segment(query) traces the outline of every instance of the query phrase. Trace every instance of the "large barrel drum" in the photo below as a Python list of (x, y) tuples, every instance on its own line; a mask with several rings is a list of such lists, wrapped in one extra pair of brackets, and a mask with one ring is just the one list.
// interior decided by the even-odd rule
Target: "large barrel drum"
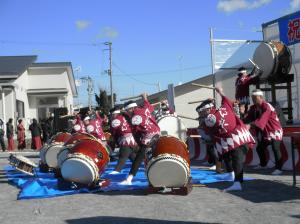
[(162, 136), (152, 145), (152, 149), (146, 153), (146, 159), (145, 163), (146, 167), (146, 173), (150, 184), (154, 187), (181, 187), (188, 183), (190, 175), (190, 165), (189, 152), (185, 143), (179, 139), (175, 137), (171, 136)]
[(291, 53), (288, 47), (282, 43), (277, 41), (270, 41), (268, 42), (263, 42), (259, 44), (255, 51), (253, 56), (253, 60), (263, 71), (261, 78), (261, 80), (274, 80), (279, 79), (284, 77), (281, 76), (287, 75), (290, 71), (292, 63), (292, 60)]

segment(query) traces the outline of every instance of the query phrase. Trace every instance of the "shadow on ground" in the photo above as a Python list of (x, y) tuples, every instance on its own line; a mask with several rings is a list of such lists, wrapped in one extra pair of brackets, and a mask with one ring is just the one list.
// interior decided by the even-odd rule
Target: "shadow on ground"
[(64, 220), (69, 224), (82, 224), (86, 223), (91, 224), (100, 224), (98, 223), (105, 224), (153, 224), (151, 223), (160, 224), (208, 224), (212, 224), (214, 223), (200, 222), (196, 222), (176, 221), (163, 220), (147, 219), (141, 218), (121, 217), (103, 216), (99, 216), (97, 217), (93, 217), (76, 219)]
[[(238, 191), (226, 192), (228, 193), (252, 202), (254, 203), (277, 202), (281, 202), (293, 200), (300, 200), (300, 188), (289, 185), (279, 182), (267, 180), (253, 180), (251, 181), (247, 181), (243, 183), (243, 191)], [(218, 183), (214, 184), (209, 184), (208, 187), (211, 188), (217, 188), (222, 190), (231, 185), (232, 183)]]

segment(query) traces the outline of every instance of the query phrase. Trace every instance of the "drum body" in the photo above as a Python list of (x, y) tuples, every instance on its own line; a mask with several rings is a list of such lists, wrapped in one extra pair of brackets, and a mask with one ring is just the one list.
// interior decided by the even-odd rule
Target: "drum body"
[(66, 141), (70, 139), (71, 135), (71, 134), (64, 132), (62, 132), (57, 134), (51, 138), (50, 144), (46, 144), (41, 148), (40, 153), (41, 162), (42, 164), (46, 164), (51, 168), (58, 168), (57, 156), (60, 151), (65, 147), (63, 146)]
[(96, 140), (96, 138), (94, 136), (87, 133), (75, 133), (64, 143), (64, 147), (58, 152), (57, 156), (57, 160), (58, 168), (61, 168), (62, 164), (67, 157), (69, 152), (74, 145), (79, 142), (83, 140)]
[(13, 166), (18, 170), (24, 173), (28, 174), (32, 176), (34, 175), (34, 168), (38, 166), (29, 159), (23, 156), (19, 155), (12, 155), (12, 153), (9, 157), (9, 163)]
[(260, 79), (263, 80), (271, 80), (278, 77), (275, 76), (278, 76), (287, 75), (290, 71), (292, 63), (292, 59), (290, 50), (287, 46), (280, 42), (274, 41), (270, 41), (268, 42), (264, 42), (260, 43), (258, 47), (256, 49), (253, 56), (253, 61), (257, 64), (259, 68), (263, 70), (263, 71), (262, 75)]
[(96, 138), (94, 136), (87, 133), (76, 133), (72, 135), (64, 142), (65, 147), (66, 145), (75, 144), (78, 142), (82, 140), (96, 140)]
[(170, 114), (166, 115), (162, 115), (157, 118), (157, 122), (159, 127), (160, 127), (161, 135), (166, 136), (173, 136), (180, 139), (184, 141), (186, 140), (187, 134), (186, 135), (187, 130), (185, 126), (182, 122), (181, 119), (174, 115)]
[(95, 184), (99, 180), (99, 176), (104, 170), (106, 166), (109, 161), (109, 154), (107, 150), (104, 145), (100, 142), (95, 140), (82, 140), (74, 145), (71, 149), (67, 157), (63, 162), (61, 166), (61, 173), (64, 179), (74, 182), (87, 185), (91, 185)]
[(150, 184), (155, 187), (180, 187), (184, 186), (188, 182), (190, 175), (190, 167), (189, 152), (185, 143), (178, 139), (172, 136), (162, 136), (152, 146), (151, 152), (146, 152), (146, 161), (145, 163), (147, 176)]
[(72, 135), (70, 133), (64, 132), (60, 132), (58, 133), (51, 138), (51, 143), (57, 143), (64, 144), (67, 140), (71, 138)]

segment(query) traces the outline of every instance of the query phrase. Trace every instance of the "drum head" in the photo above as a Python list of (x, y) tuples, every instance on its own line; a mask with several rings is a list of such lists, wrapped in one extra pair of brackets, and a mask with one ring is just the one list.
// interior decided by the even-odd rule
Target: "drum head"
[(64, 147), (57, 155), (57, 160), (58, 168), (61, 168), (62, 164), (64, 161), (65, 160), (66, 160), (69, 153), (70, 148), (68, 147)]
[(56, 145), (51, 145), (48, 149), (45, 154), (45, 160), (47, 165), (52, 168), (58, 168), (58, 165), (57, 156), (60, 151), (64, 149), (64, 146), (60, 144), (54, 144)]
[(91, 164), (87, 161), (80, 158), (81, 157), (76, 158), (72, 157), (74, 158), (69, 158), (64, 161), (61, 168), (61, 172), (64, 179), (74, 182), (82, 184), (89, 185), (93, 183), (96, 179), (97, 175), (94, 170)]
[(46, 164), (46, 162), (45, 155), (49, 146), (50, 145), (46, 144), (45, 145), (44, 144), (40, 150), (40, 158), (42, 163), (45, 164)]
[(148, 169), (147, 172), (148, 179), (151, 185), (155, 187), (180, 187), (184, 186), (187, 182), (189, 177), (189, 173), (185, 166), (179, 161), (170, 157), (169, 158), (159, 159), (151, 164)]
[(187, 135), (186, 134), (186, 128), (182, 122), (178, 117), (174, 116), (164, 116), (159, 118), (158, 119), (158, 126), (160, 127), (161, 133), (161, 134), (165, 136), (166, 135), (173, 136), (182, 140), (185, 141)]
[(269, 75), (271, 75), (274, 69), (276, 61), (276, 56), (272, 47), (269, 43), (267, 43), (263, 42), (259, 44), (254, 53), (253, 57), (253, 61), (257, 64), (259, 68), (263, 70), (263, 74), (262, 74), (261, 78), (264, 79), (268, 78)]

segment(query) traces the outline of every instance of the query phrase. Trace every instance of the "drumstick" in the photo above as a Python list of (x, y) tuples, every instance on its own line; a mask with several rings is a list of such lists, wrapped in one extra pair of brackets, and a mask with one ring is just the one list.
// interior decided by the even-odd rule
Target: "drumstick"
[(136, 96), (128, 97), (120, 99), (120, 101), (124, 101), (134, 99), (141, 98), (141, 96), (140, 95)]
[(199, 119), (189, 117), (182, 115), (178, 115), (177, 113), (177, 116), (183, 118), (193, 120), (197, 120)]
[(58, 118), (72, 117), (74, 117), (74, 115), (62, 115)]
[(196, 138), (201, 138), (201, 135), (190, 135), (187, 137)]
[(150, 105), (155, 106), (161, 103), (162, 102), (157, 102)]
[(248, 60), (256, 67), (260, 70), (259, 66), (255, 63), (249, 58)]
[(188, 102), (188, 104), (192, 104), (199, 103), (204, 101), (206, 100), (196, 100), (198, 101), (194, 101)]
[(191, 85), (200, 87), (214, 90), (216, 88), (214, 87), (205, 85), (194, 83), (191, 84)]

